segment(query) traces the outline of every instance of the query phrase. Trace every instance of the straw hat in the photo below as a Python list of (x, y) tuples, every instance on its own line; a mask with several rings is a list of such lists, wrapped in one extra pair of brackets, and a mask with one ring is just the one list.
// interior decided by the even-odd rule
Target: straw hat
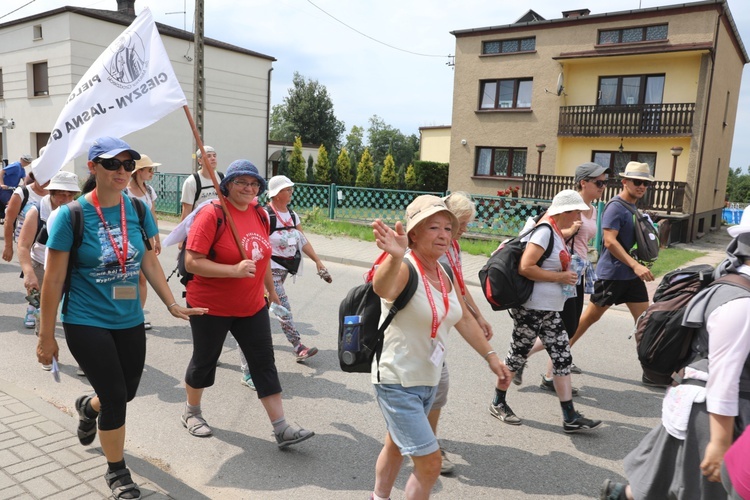
[(150, 168), (155, 168), (162, 165), (161, 163), (156, 163), (152, 161), (148, 155), (142, 154), (140, 159), (136, 161), (136, 165), (134, 173), (139, 170), (145, 168), (152, 167)]
[(626, 166), (625, 171), (619, 175), (622, 177), (628, 179), (641, 179), (651, 181), (655, 180), (654, 179), (650, 172), (650, 168), (647, 163), (643, 163), (631, 161)]
[(58, 171), (52, 178), (46, 188), (49, 191), (57, 191), (78, 192), (81, 190), (78, 182), (78, 176), (72, 172), (64, 171)]
[(421, 195), (414, 199), (406, 209), (406, 232), (407, 234), (419, 225), (423, 221), (432, 215), (442, 212), (446, 212), (451, 220), (452, 226), (452, 236), (454, 239), (459, 229), (459, 224), (457, 218), (448, 208), (442, 198), (432, 195)]

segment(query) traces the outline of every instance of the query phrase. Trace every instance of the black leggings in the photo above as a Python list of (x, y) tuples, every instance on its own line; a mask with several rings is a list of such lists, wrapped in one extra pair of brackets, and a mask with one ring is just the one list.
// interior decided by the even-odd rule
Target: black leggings
[(227, 333), (231, 332), (247, 360), (251, 376), (259, 398), (281, 393), (281, 387), (275, 363), (268, 310), (264, 307), (252, 317), (226, 317), (207, 315), (190, 317), (193, 341), (193, 354), (186, 372), (185, 381), (189, 386), (197, 389), (213, 386), (215, 379), (216, 363), (219, 358)]
[(99, 429), (103, 431), (114, 430), (125, 425), (127, 403), (135, 397), (145, 364), (146, 342), (145, 332), (143, 324), (127, 329), (111, 329), (82, 325), (63, 323), (67, 344), (78, 365), (82, 368), (100, 400), (101, 406), (98, 422)]

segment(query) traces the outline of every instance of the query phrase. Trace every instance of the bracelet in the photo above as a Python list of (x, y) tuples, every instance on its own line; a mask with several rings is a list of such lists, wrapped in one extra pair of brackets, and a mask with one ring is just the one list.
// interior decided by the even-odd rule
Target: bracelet
[(497, 355), (496, 351), (492, 350), (488, 351), (483, 357), (486, 361), (488, 357), (493, 354)]
[(167, 307), (168, 310), (171, 310), (172, 307), (177, 306), (179, 305), (177, 304), (179, 303), (175, 302), (173, 303), (168, 306)]

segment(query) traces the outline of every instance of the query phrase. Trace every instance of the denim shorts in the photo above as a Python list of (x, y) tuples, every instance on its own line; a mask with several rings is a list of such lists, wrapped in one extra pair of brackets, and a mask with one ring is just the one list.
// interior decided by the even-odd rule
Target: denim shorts
[(426, 456), (440, 449), (437, 440), (426, 416), (431, 408), (436, 392), (436, 387), (427, 386), (404, 387), (399, 384), (374, 384), (377, 400), (386, 422), (386, 426), (391, 438), (398, 447), (403, 456)]

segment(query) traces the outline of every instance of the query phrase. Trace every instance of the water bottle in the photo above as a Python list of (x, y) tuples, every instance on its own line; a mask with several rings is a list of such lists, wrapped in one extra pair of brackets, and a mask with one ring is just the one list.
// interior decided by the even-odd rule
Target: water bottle
[[(576, 272), (578, 278), (576, 283), (580, 283), (581, 277), (585, 268), (586, 264), (586, 260), (576, 254), (574, 254), (571, 259), (571, 261), (568, 270)], [(563, 288), (563, 294), (566, 299), (572, 297), (577, 297), (577, 290), (576, 285), (564, 284), (562, 288)]]
[(344, 323), (343, 338), (342, 342), (343, 350), (341, 357), (342, 362), (347, 365), (353, 365), (356, 361), (358, 352), (360, 351), (360, 344), (359, 333), (362, 326), (362, 318), (359, 314), (352, 316), (344, 316)]
[(276, 303), (272, 302), (269, 308), (270, 312), (282, 323), (288, 321), (288, 317), (290, 313), (288, 309), (281, 305)]

